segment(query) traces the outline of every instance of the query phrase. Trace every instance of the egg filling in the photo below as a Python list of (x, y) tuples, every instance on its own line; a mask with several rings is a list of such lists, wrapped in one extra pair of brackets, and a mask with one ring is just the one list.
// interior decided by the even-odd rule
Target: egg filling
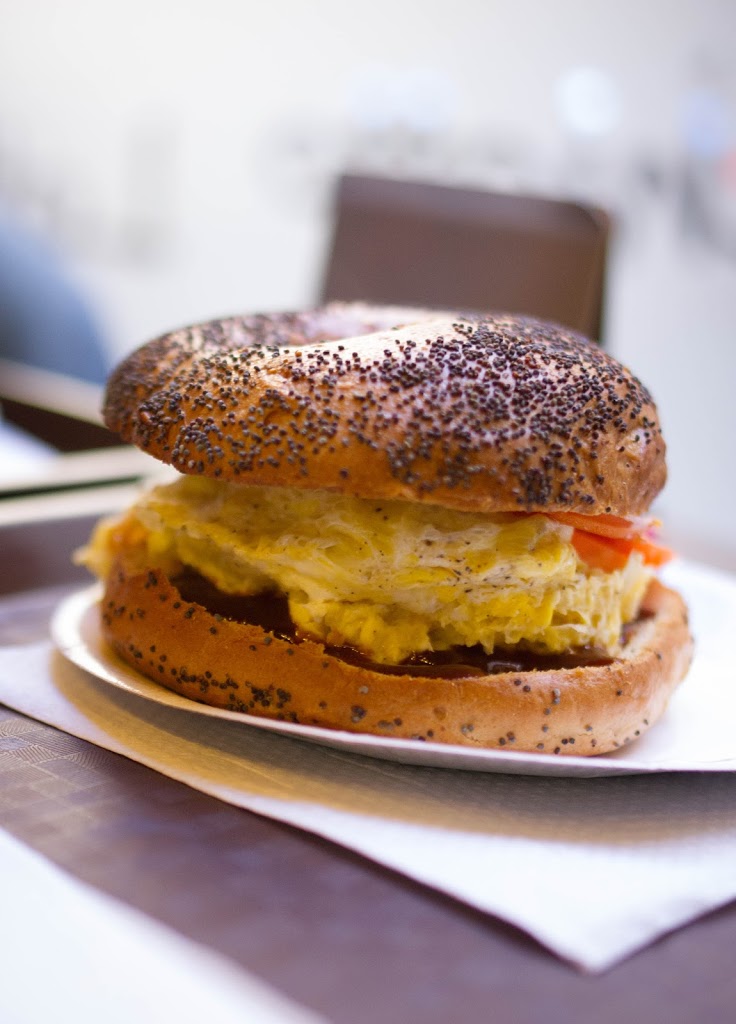
[(376, 663), (399, 664), (413, 653), (479, 645), (487, 652), (518, 647), (548, 655), (591, 646), (613, 655), (619, 651), (622, 626), (635, 618), (653, 572), (633, 552), (624, 567), (610, 573), (587, 566), (571, 545), (572, 529), (538, 514), (501, 513), (485, 515), (402, 501), (374, 501), (326, 491), (231, 484), (201, 477), (187, 476), (152, 489), (122, 518), (101, 523), (81, 559), (103, 579), (118, 556), (136, 559), (142, 568), (161, 568), (171, 577), (184, 567), (193, 568), (224, 593), (250, 596), (269, 591), (285, 595), (296, 630), (331, 645), (354, 647)]

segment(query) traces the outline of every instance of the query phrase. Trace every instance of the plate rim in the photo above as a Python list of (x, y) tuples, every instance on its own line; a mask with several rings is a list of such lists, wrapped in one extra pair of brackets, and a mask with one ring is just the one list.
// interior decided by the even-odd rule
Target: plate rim
[(378, 736), (368, 733), (357, 733), (251, 715), (201, 703), (177, 693), (139, 673), (108, 650), (101, 635), (95, 610), (102, 595), (102, 585), (96, 583), (66, 595), (55, 608), (50, 624), (51, 640), (66, 659), (101, 682), (163, 707), (216, 719), (359, 755), (424, 767), (505, 774), (556, 777), (612, 777), (626, 775), (684, 772), (692, 774), (736, 770), (736, 758), (726, 761), (645, 763), (627, 755), (632, 748), (623, 748), (614, 756), (583, 757), (572, 755), (556, 757), (550, 754), (468, 747), (449, 744)]

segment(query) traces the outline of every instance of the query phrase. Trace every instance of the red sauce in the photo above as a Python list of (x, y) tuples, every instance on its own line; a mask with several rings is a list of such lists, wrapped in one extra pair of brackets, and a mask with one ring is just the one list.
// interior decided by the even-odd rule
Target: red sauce
[[(496, 650), (489, 656), (480, 645), (469, 647), (454, 647), (444, 651), (417, 652), (399, 664), (375, 663), (359, 651), (350, 647), (325, 645), (326, 652), (348, 663), (389, 675), (408, 675), (422, 677), (463, 678), (513, 672), (542, 671), (612, 664), (613, 659), (600, 649), (585, 647), (561, 654), (542, 654), (521, 650)], [(200, 575), (188, 570), (172, 581), (186, 601), (194, 602), (206, 608), (209, 612), (230, 620), (259, 626), (278, 638), (297, 643), (307, 638), (298, 631), (290, 616), (286, 599), (276, 593), (265, 593), (251, 597), (224, 594)]]

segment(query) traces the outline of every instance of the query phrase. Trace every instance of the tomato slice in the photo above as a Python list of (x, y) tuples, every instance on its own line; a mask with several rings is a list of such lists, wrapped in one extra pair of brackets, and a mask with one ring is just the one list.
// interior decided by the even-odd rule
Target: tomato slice
[(579, 530), (600, 536), (616, 539), (628, 539), (636, 535), (637, 531), (636, 524), (631, 520), (611, 514), (587, 515), (581, 513), (565, 512), (546, 513), (551, 519)]
[(639, 552), (645, 564), (657, 567), (663, 565), (673, 557), (673, 551), (642, 536), (635, 536), (625, 539), (607, 537), (576, 529), (573, 531), (572, 543), (580, 558), (590, 566), (610, 572), (624, 567), (633, 550)]
[(589, 532), (576, 529), (573, 533), (572, 544), (582, 561), (594, 568), (600, 569), (606, 572), (611, 572), (624, 567), (633, 549), (633, 541), (629, 540), (603, 537)]
[(674, 552), (670, 549), (651, 540), (643, 536), (637, 536), (634, 541), (634, 549), (642, 554), (643, 559), (646, 564), (658, 567), (664, 565), (674, 557)]
[(565, 511), (546, 513), (550, 519), (573, 528), (572, 543), (581, 559), (591, 566), (609, 572), (624, 567), (633, 550), (639, 552), (647, 565), (658, 567), (669, 561), (674, 553), (669, 549), (655, 542), (649, 535), (650, 531), (659, 524), (655, 520), (642, 517), (634, 520), (610, 514), (588, 515)]

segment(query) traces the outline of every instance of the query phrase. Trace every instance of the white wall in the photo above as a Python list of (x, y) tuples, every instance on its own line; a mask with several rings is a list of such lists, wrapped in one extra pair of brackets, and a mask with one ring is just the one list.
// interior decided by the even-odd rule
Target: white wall
[[(687, 236), (682, 162), (694, 145), (709, 177), (700, 192), (714, 209), (713, 222), (736, 233), (736, 5), (729, 0), (515, 0), (373, 0), (360, 6), (341, 0), (208, 1), (0, 0), (0, 194), (56, 243), (99, 318), (115, 357), (148, 337), (182, 323), (238, 311), (293, 307), (312, 302), (321, 270), (330, 184), (339, 168), (352, 166), (469, 183), (587, 196), (610, 205), (622, 220), (610, 290), (609, 345), (638, 371), (657, 396), (670, 444), (671, 480), (662, 507), (675, 532), (736, 547), (730, 512), (736, 505), (736, 405), (732, 396), (736, 372), (736, 254), (727, 259), (712, 238)], [(682, 134), (686, 111), (703, 96), (718, 99), (689, 133)], [(575, 92), (571, 68), (595, 68), (587, 93)], [(574, 94), (562, 107), (562, 83)]]

